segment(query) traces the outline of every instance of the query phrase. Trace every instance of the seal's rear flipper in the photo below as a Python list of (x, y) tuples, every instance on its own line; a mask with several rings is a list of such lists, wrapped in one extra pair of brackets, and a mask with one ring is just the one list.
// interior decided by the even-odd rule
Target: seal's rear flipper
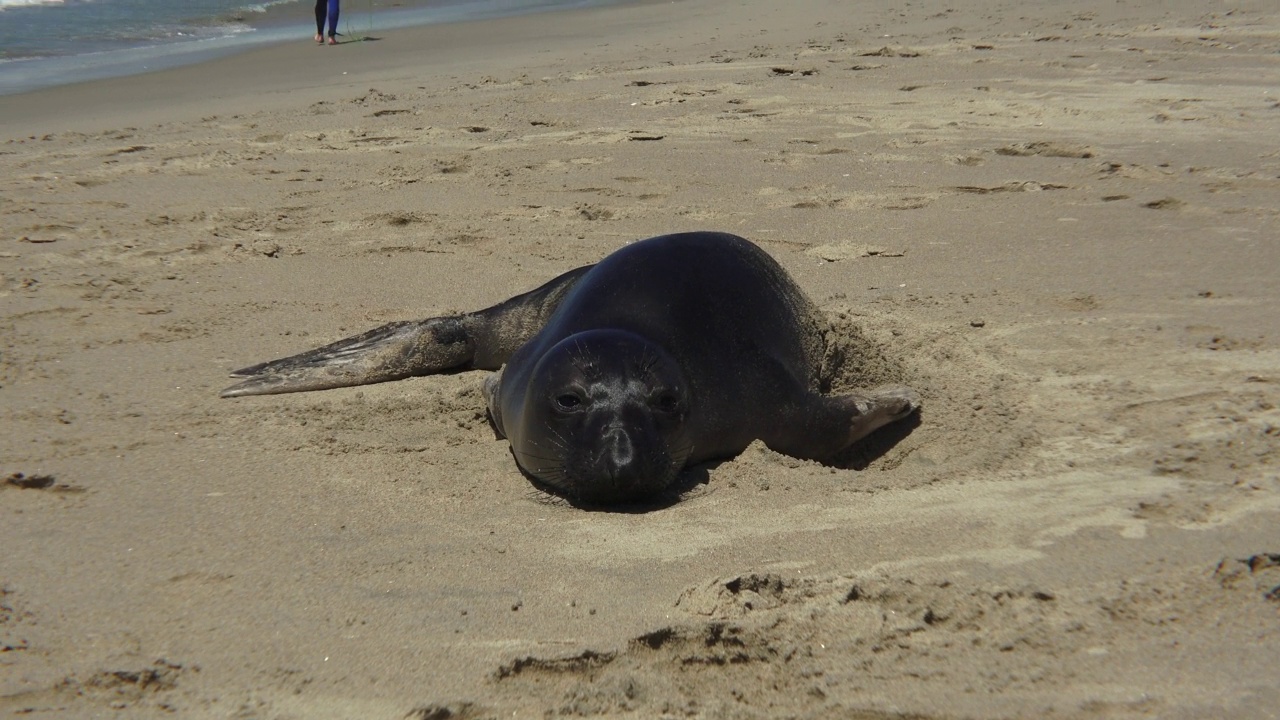
[(232, 377), (248, 379), (221, 392), (222, 397), (290, 393), (371, 384), (460, 369), (498, 369), (509, 356), (542, 328), (565, 295), (592, 266), (585, 266), (565, 273), (534, 290), (512, 298), (487, 309), (462, 315), (392, 323), (300, 354), (247, 367), (230, 373)]
[(468, 366), (474, 354), (473, 342), (460, 317), (446, 317), (420, 321), (404, 321), (392, 323), (314, 350), (237, 370), (230, 375), (248, 379), (221, 392), (222, 397), (287, 393), (378, 383)]

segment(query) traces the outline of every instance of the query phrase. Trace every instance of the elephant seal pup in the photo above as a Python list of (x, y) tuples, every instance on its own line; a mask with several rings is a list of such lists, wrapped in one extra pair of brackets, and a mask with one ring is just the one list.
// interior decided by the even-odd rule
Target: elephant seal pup
[(571, 270), (539, 288), (484, 310), (462, 315), (398, 322), (298, 355), (245, 368), (232, 374), (246, 380), (221, 392), (223, 397), (305, 391), (368, 384), (460, 369), (498, 369), (483, 385), (494, 428), (509, 440), (518, 466), (531, 477), (572, 501), (602, 505), (637, 500), (664, 490), (686, 466), (736, 455), (757, 438), (777, 452), (804, 459), (827, 460), (880, 427), (910, 415), (919, 405), (914, 391), (896, 386), (865, 393), (832, 396), (819, 394), (819, 370), (824, 351), (823, 323), (818, 311), (774, 259), (746, 239), (724, 233), (698, 232), (662, 236), (630, 244), (593, 265)]

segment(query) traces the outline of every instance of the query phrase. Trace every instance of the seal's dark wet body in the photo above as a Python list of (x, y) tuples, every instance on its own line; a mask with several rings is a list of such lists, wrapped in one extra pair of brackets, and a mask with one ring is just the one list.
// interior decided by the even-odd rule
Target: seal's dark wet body
[(662, 491), (686, 465), (734, 456), (757, 438), (779, 452), (810, 459), (825, 460), (882, 425), (910, 414), (919, 402), (907, 388), (888, 388), (869, 394), (825, 396), (818, 392), (818, 372), (825, 347), (821, 316), (782, 268), (756, 245), (730, 234), (701, 232), (662, 236), (629, 244), (595, 265), (573, 270), (536, 289), (488, 309), (464, 315), (393, 324), (300, 355), (247, 368), (235, 374), (248, 380), (223, 392), (225, 396), (289, 392), (370, 383), (463, 368), (502, 369), (485, 382), (485, 393), (495, 428), (508, 438), (520, 469), (572, 499), (601, 503), (629, 501)]

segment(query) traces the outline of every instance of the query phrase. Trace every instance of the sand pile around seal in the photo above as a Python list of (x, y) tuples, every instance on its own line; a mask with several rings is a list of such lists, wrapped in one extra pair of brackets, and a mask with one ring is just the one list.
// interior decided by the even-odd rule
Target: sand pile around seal
[[(844, 454), (835, 464), (840, 467), (896, 469), (906, 461), (918, 472), (897, 477), (895, 488), (959, 478), (974, 472), (991, 473), (1035, 444), (1035, 435), (1018, 416), (1031, 410), (1025, 405), (1030, 379), (999, 362), (999, 353), (946, 326), (933, 326), (922, 320), (904, 321), (903, 317), (852, 308), (825, 308), (824, 317), (829, 326), (823, 368), (824, 390), (835, 393), (892, 384), (912, 384), (924, 399), (919, 421), (904, 427), (887, 427)], [(947, 467), (946, 475), (929, 473), (931, 466)]]

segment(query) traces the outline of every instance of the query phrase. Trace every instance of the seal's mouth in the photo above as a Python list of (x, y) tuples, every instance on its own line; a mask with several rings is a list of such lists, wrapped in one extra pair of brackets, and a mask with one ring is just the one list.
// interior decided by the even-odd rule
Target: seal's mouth
[(614, 513), (646, 513), (671, 507), (684, 500), (691, 487), (707, 484), (707, 474), (705, 470), (687, 469), (678, 470), (672, 480), (660, 489), (632, 494), (601, 496), (594, 493), (582, 493), (548, 484), (530, 475), (525, 474), (534, 489), (536, 501), (553, 505), (566, 505), (579, 510)]
[(607, 506), (639, 502), (654, 497), (667, 489), (678, 476), (683, 464), (667, 458), (656, 471), (654, 463), (646, 463), (649, 469), (644, 473), (608, 471), (585, 473), (569, 472), (552, 482), (540, 477), (540, 482), (553, 488), (556, 492), (572, 502), (592, 505)]
[[(522, 471), (538, 489), (566, 500), (579, 507), (614, 507), (623, 505), (661, 503), (672, 487), (677, 485), (686, 461), (691, 455), (693, 448), (691, 444), (685, 443), (669, 451), (648, 453), (623, 466), (608, 462), (584, 462), (579, 458), (534, 469), (521, 467)], [(666, 504), (672, 504), (680, 498), (677, 491)]]
[(652, 498), (667, 489), (679, 473), (679, 466), (673, 466), (660, 477), (647, 476), (640, 478), (617, 477), (588, 479), (573, 485), (577, 501), (600, 505), (616, 505), (636, 502)]

